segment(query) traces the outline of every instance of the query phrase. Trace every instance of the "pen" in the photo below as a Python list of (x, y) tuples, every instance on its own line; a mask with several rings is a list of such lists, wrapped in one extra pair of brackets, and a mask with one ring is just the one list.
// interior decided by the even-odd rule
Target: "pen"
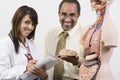
[(24, 55), (26, 56), (28, 61), (33, 60), (33, 56), (32, 58), (31, 54), (28, 53)]

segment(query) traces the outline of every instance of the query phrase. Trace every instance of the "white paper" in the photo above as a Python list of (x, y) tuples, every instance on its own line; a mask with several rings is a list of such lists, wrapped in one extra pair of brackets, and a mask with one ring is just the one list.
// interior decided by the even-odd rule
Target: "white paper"
[(39, 61), (38, 60), (37, 64), (39, 67), (43, 67), (45, 64), (45, 66), (47, 70), (59, 63), (61, 60), (61, 59), (55, 56), (49, 55), (50, 56), (46, 56), (48, 57), (42, 61), (43, 62)]
[[(61, 61), (61, 59), (55, 56), (50, 55), (48, 56), (42, 61), (38, 61), (37, 64), (38, 67), (42, 67), (45, 66), (47, 70), (51, 68), (57, 64)], [(39, 77), (28, 72), (27, 72), (23, 74), (19, 77), (19, 80), (33, 80)]]

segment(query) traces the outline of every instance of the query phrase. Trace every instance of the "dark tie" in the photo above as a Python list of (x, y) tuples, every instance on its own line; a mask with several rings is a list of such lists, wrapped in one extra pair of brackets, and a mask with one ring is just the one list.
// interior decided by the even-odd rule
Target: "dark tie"
[[(55, 66), (54, 69), (54, 73), (53, 80), (62, 80), (62, 76), (64, 69), (64, 67), (63, 62), (61, 62)], [(64, 33), (63, 31), (60, 35), (60, 39), (58, 41), (56, 51), (56, 56), (59, 52), (59, 51), (65, 48), (66, 40), (66, 39), (68, 35), (68, 33), (64, 31)]]

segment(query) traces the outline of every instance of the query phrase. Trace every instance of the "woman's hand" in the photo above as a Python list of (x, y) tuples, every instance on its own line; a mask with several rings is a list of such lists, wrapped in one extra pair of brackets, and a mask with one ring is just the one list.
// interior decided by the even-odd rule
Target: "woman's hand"
[(29, 61), (28, 62), (28, 63), (26, 67), (26, 71), (29, 72), (31, 72), (32, 73), (35, 67), (34, 68), (35, 64), (36, 66), (37, 60), (31, 60)]
[(47, 77), (46, 70), (45, 66), (41, 68), (35, 65), (34, 68), (33, 72), (32, 73), (39, 76), (41, 80), (45, 80)]
[(40, 77), (41, 80), (45, 80), (47, 77), (46, 70), (45, 66), (41, 68), (36, 65), (37, 61), (38, 60), (30, 60), (28, 63), (27, 68), (26, 66), (26, 71), (31, 72), (29, 73), (34, 74)]

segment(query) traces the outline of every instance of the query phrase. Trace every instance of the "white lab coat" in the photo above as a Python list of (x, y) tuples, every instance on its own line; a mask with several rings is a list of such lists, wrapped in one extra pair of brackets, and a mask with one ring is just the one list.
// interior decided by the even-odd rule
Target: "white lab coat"
[[(20, 44), (20, 46), (18, 54), (16, 54), (13, 43), (9, 36), (6, 37), (0, 40), (0, 80), (15, 80), (25, 71), (27, 63), (27, 59), (25, 55), (27, 52), (26, 48), (25, 48), (21, 42), (19, 42)], [(39, 50), (40, 50), (37, 44), (34, 44), (36, 43), (32, 41), (34, 40), (30, 40), (26, 39), (26, 42), (29, 46), (31, 52), (31, 56), (32, 55), (34, 59), (39, 60), (42, 58), (42, 55)]]

